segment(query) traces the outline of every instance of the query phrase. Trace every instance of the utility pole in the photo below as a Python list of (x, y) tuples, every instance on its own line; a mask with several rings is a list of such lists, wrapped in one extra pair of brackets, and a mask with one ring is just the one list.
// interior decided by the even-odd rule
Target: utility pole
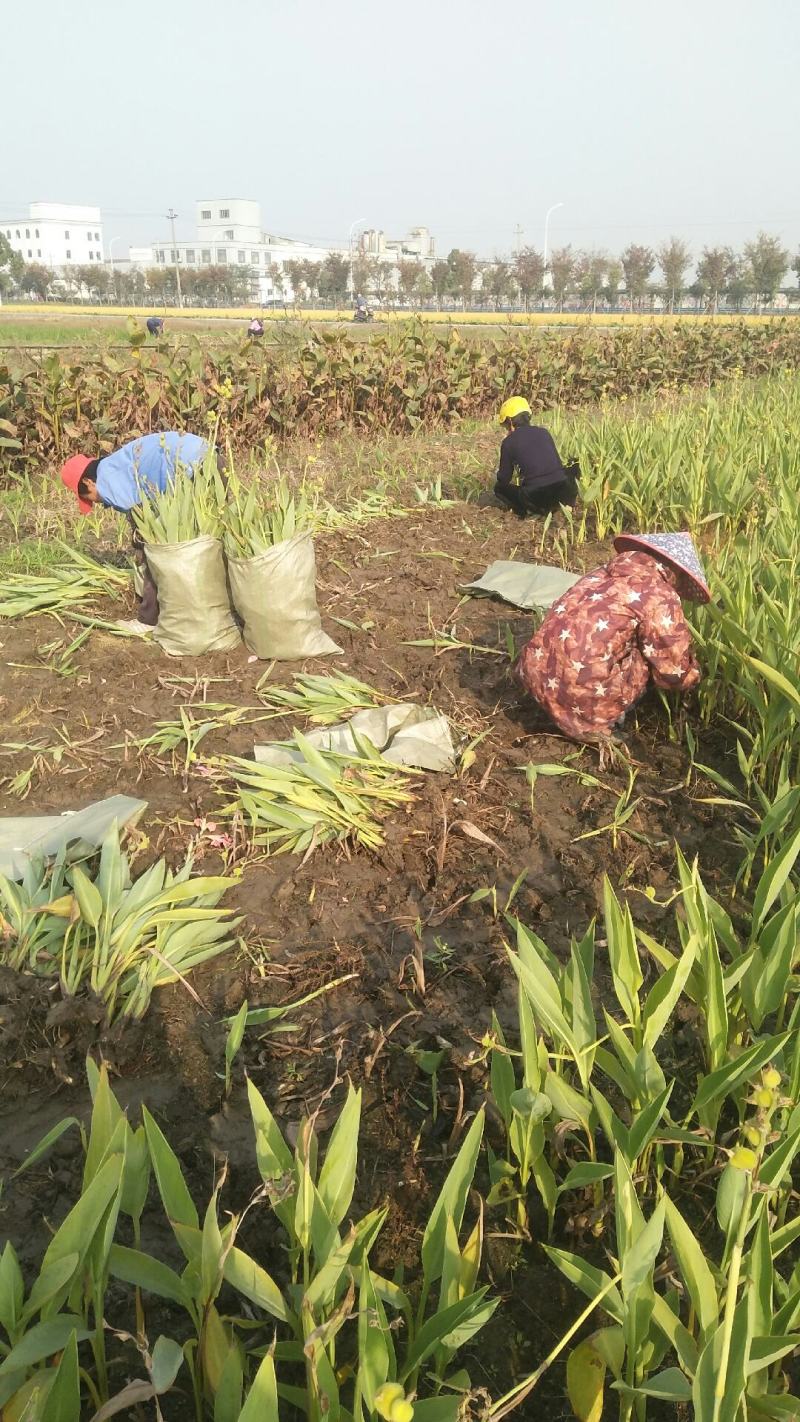
[(515, 251), (518, 256), (522, 247), (523, 229), (521, 225), (518, 223), (515, 229), (516, 247)]
[(175, 221), (178, 215), (170, 206), (167, 217), (171, 225), (171, 237), (176, 279), (177, 299), (178, 307), (183, 308), (183, 301), (181, 287), (179, 266), (175, 235)]

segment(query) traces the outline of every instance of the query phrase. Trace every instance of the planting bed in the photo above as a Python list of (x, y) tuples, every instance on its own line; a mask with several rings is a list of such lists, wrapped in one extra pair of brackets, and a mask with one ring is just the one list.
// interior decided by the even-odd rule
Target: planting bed
[[(699, 851), (709, 892), (726, 897), (739, 859), (725, 808), (702, 802), (713, 793), (690, 771), (686, 750), (657, 700), (643, 702), (629, 737), (638, 807), (617, 836), (579, 837), (611, 822), (615, 803), (628, 784), (627, 764), (599, 772), (592, 751), (579, 752), (540, 719), (509, 676), (508, 629), (519, 647), (530, 632), (531, 617), (494, 601), (460, 601), (459, 587), (497, 558), (557, 561), (533, 547), (533, 529), (496, 510), (455, 503), (318, 539), (318, 597), (326, 629), (343, 645), (345, 657), (304, 664), (316, 673), (342, 669), (393, 696), (432, 704), (451, 718), (461, 747), (482, 736), (456, 775), (415, 774), (413, 803), (392, 813), (378, 854), (327, 845), (310, 856), (240, 857), (241, 880), (225, 900), (243, 914), (244, 946), (192, 975), (200, 1006), (180, 984), (157, 993), (143, 1022), (107, 1028), (92, 1002), (63, 1003), (57, 988), (3, 971), (0, 982), (0, 1175), (7, 1177), (49, 1128), (68, 1114), (89, 1119), (83, 1056), (99, 1049), (110, 1064), (114, 1089), (123, 1106), (146, 1101), (180, 1157), (197, 1202), (207, 1200), (222, 1155), (231, 1168), (222, 1203), (240, 1208), (257, 1184), (243, 1074), (246, 1067), (290, 1139), (301, 1117), (323, 1101), (319, 1128), (335, 1119), (345, 1085), (322, 1101), (337, 1076), (365, 1088), (356, 1202), (361, 1213), (388, 1199), (391, 1210), (375, 1256), (384, 1275), (419, 1258), (419, 1236), (468, 1115), (485, 1099), (489, 1076), (481, 1044), (495, 1011), (509, 1030), (516, 1023), (516, 985), (503, 944), (510, 931), (501, 914), (520, 875), (513, 911), (561, 957), (599, 911), (604, 873), (632, 904), (638, 924), (669, 940), (673, 916), (659, 906), (675, 888), (675, 839), (689, 860)], [(57, 770), (35, 771), (25, 802), (0, 792), (0, 814), (51, 813), (113, 793), (139, 794), (150, 805), (135, 837), (138, 871), (162, 852), (177, 865), (192, 838), (199, 872), (223, 873), (218, 795), (201, 762), (222, 752), (248, 756), (254, 740), (281, 739), (303, 721), (240, 724), (209, 736), (188, 779), (124, 746), (127, 732), (141, 738), (193, 699), (259, 708), (255, 686), (265, 669), (244, 651), (173, 662), (153, 644), (96, 634), (76, 653), (78, 675), (60, 681), (37, 652), (60, 631), (50, 618), (35, 617), (1, 624), (0, 741), (55, 744), (61, 730), (70, 743)], [(497, 1397), (546, 1355), (580, 1305), (536, 1243), (519, 1244), (498, 1207), (487, 1212), (485, 1264), (501, 1309), (461, 1357), (477, 1386)], [(66, 1135), (49, 1158), (7, 1183), (0, 1204), (1, 1227), (31, 1270), (79, 1187), (83, 1159), (76, 1136)], [(350, 979), (294, 1014), (279, 1033), (250, 1027), (234, 1067), (234, 1091), (224, 1100), (224, 1019), (246, 999), (251, 1007), (289, 1002), (347, 974)], [(525, 1417), (570, 1415), (558, 1369), (516, 1414)], [(532, 792), (523, 768), (566, 759), (602, 780), (601, 789), (572, 776), (538, 778)], [(263, 1261), (280, 1271), (280, 1250), (253, 1214), (243, 1232)], [(144, 1248), (170, 1258), (173, 1244), (156, 1212), (143, 1218)], [(596, 1009), (613, 1006), (608, 964), (600, 934), (593, 987)], [(500, 653), (407, 646), (409, 640), (434, 637), (434, 629)], [(575, 1248), (589, 1222), (558, 1213), (556, 1242)], [(573, 551), (577, 572), (606, 560), (611, 545), (586, 543)], [(435, 1086), (406, 1048), (445, 1051)], [(270, 681), (289, 684), (296, 666), (274, 666)], [(488, 1138), (503, 1149), (496, 1118), (489, 1116)], [(14, 771), (30, 764), (34, 750), (17, 753)], [(165, 1416), (182, 1416), (180, 1399), (164, 1406)], [(680, 1054), (680, 1031), (665, 1050)], [(534, 1209), (533, 1235), (544, 1228)]]

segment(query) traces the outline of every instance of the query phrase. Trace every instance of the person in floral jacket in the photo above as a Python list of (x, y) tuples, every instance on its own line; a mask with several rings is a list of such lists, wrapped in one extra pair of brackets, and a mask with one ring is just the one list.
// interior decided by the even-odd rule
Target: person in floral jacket
[(621, 535), (613, 542), (618, 554), (604, 567), (582, 577), (550, 611), (518, 659), (515, 670), (524, 687), (566, 735), (575, 740), (605, 743), (613, 738), (613, 728), (644, 693), (650, 682), (661, 689), (691, 690), (702, 677), (693, 651), (691, 634), (682, 611), (681, 598), (706, 603), (711, 596), (690, 534), (678, 534)]

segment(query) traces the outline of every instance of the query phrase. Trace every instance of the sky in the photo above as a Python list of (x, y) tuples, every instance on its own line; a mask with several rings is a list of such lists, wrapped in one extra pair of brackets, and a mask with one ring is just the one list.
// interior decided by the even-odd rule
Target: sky
[(2, 7), (3, 68), (0, 131), (0, 219), (24, 216), (31, 200), (92, 203), (103, 210), (106, 249), (168, 238), (168, 206), (178, 211), (177, 237), (193, 239), (195, 203), (202, 198), (242, 197), (260, 200), (264, 228), (283, 235), (346, 244), (351, 223), (381, 228), (394, 237), (419, 224), (431, 228), (440, 255), (457, 245), (487, 257), (509, 254), (520, 241), (542, 249), (547, 208), (559, 203), (550, 220), (549, 244), (618, 251), (631, 241), (655, 245), (677, 233), (698, 253), (704, 244), (740, 247), (761, 229), (780, 235), (793, 254), (800, 244), (800, 194), (795, 177), (800, 113), (800, 6), (792, 0), (677, 0), (666, 6), (632, 0), (516, 0), (488, 6), (483, 0), (141, 0), (41, 0)]

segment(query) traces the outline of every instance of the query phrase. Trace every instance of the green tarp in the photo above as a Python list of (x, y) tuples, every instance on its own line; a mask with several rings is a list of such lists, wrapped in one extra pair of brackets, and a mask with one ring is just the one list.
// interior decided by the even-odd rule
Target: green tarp
[[(406, 703), (361, 710), (346, 721), (305, 734), (305, 739), (318, 749), (329, 750), (345, 755), (359, 755), (353, 731), (368, 739), (386, 760), (398, 765), (450, 774), (455, 771), (456, 762), (450, 727), (446, 717), (432, 708)], [(254, 747), (255, 760), (278, 766), (302, 761), (301, 753), (289, 742)]]
[(17, 880), (22, 878), (30, 859), (55, 856), (64, 846), (72, 845), (74, 857), (79, 857), (88, 850), (99, 847), (114, 821), (121, 827), (135, 823), (147, 807), (147, 801), (121, 795), (117, 795), (89, 805), (82, 810), (59, 815), (0, 818), (0, 874), (7, 878)]
[(474, 596), (493, 596), (524, 610), (547, 609), (579, 580), (580, 575), (545, 565), (528, 564), (523, 562), (498, 560), (492, 563), (478, 580), (461, 586), (460, 590)]

